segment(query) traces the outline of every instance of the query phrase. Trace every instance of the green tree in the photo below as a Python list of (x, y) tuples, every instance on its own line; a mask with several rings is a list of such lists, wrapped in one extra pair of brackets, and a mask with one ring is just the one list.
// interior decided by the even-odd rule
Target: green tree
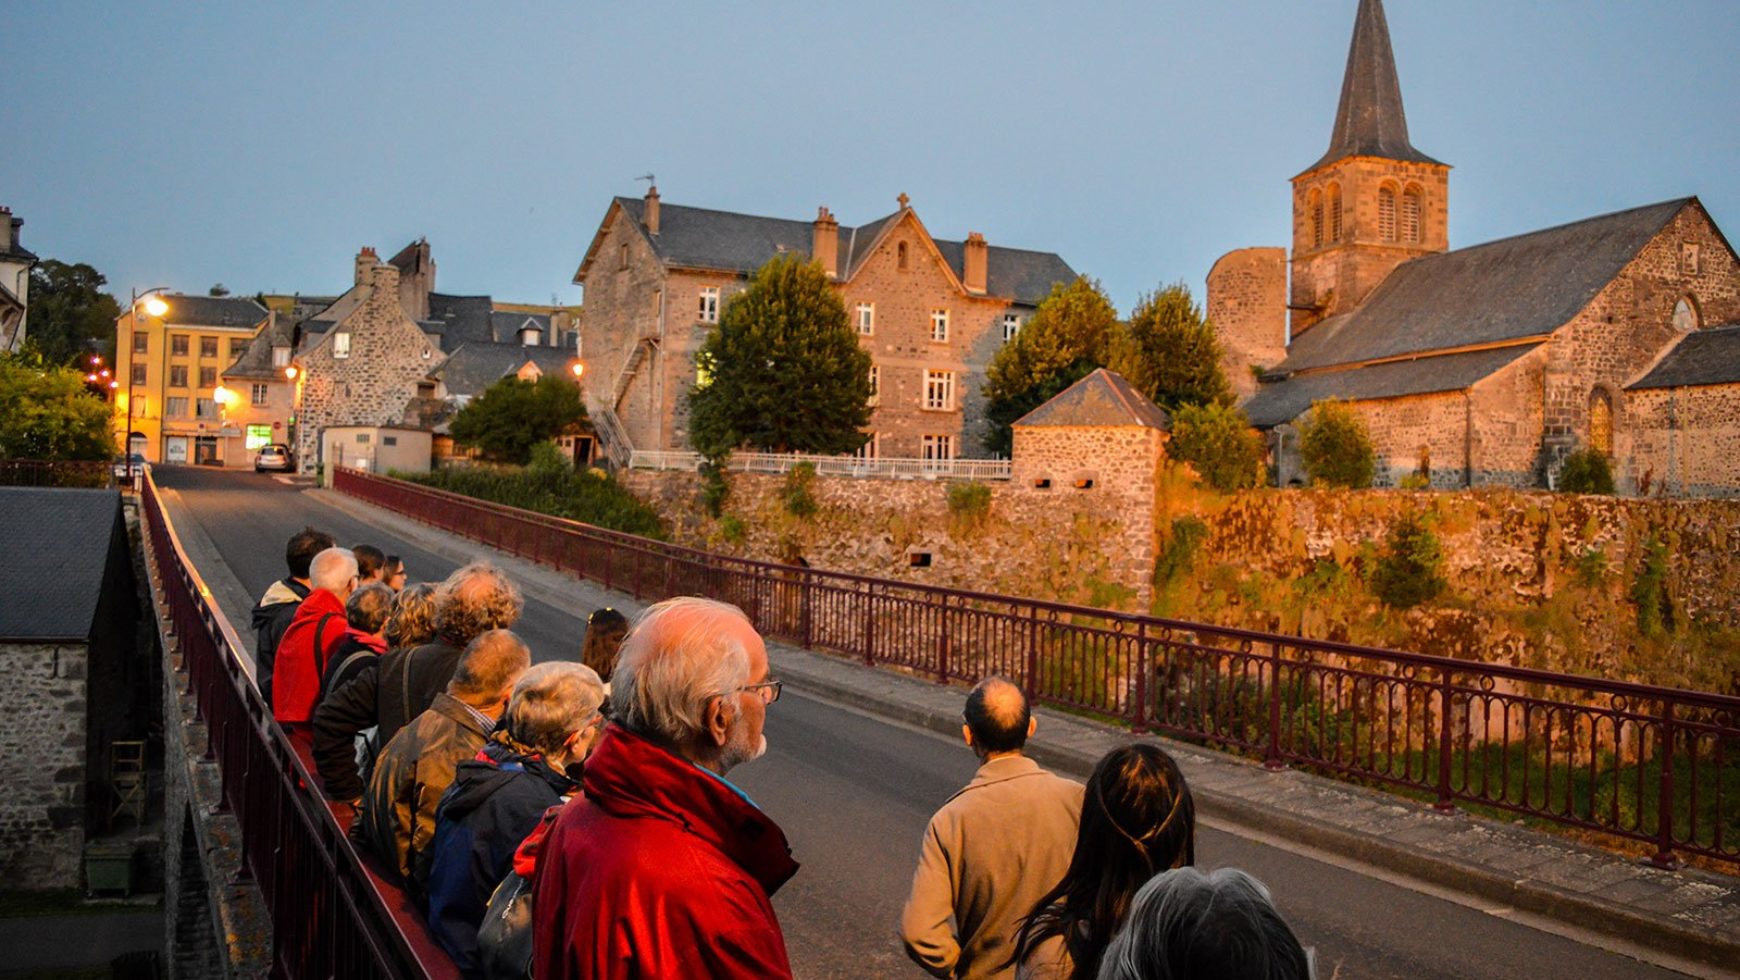
[(1173, 411), (1171, 436), (1166, 449), (1173, 458), (1189, 463), (1204, 481), (1219, 491), (1227, 493), (1258, 486), (1263, 476), (1261, 444), (1244, 413), (1236, 407), (1217, 401), (1204, 404), (1184, 404)]
[(451, 422), (451, 432), (457, 442), (478, 449), (487, 459), (518, 464), (528, 463), (534, 445), (554, 438), (570, 425), (586, 419), (586, 414), (578, 384), (556, 374), (547, 374), (533, 382), (510, 376), (495, 383), (461, 409)]
[(83, 374), (75, 369), (51, 364), (34, 352), (20, 355), (0, 354), (0, 458), (65, 461), (106, 459), (116, 453), (108, 403), (87, 389)]
[(107, 279), (88, 264), (68, 264), (49, 258), (31, 270), (27, 343), (52, 364), (70, 365), (86, 351), (94, 349), (112, 363), (116, 321), (121, 309), (113, 297), (102, 291)]
[(860, 345), (842, 301), (820, 264), (787, 254), (773, 258), (753, 275), (746, 290), (732, 298), (695, 360), (702, 379), (689, 392), (691, 440), (701, 453), (716, 461), (743, 445), (776, 452), (847, 453), (862, 447), (870, 417), (870, 356)]
[(1212, 403), (1231, 405), (1235, 398), (1222, 368), (1220, 343), (1185, 285), (1180, 281), (1142, 298), (1131, 316), (1114, 358), (1113, 368), (1157, 404), (1170, 411), (1187, 404), (1205, 405)]
[(1408, 516), (1393, 526), (1386, 538), (1383, 550), (1376, 563), (1372, 579), (1372, 589), (1381, 601), (1394, 608), (1409, 608), (1437, 597), (1447, 586), (1440, 573), (1443, 562), (1441, 544), (1428, 526), (1413, 516)]
[(988, 450), (1006, 455), (1012, 451), (1012, 423), (1096, 369), (1110, 363), (1120, 330), (1116, 310), (1098, 283), (1084, 276), (1066, 284), (1057, 284), (1012, 341), (1002, 346), (990, 362), (983, 392), (990, 429), (983, 441)]
[(1331, 486), (1354, 488), (1371, 487), (1375, 473), (1375, 455), (1364, 423), (1346, 402), (1338, 399), (1325, 399), (1314, 403), (1301, 431), (1300, 451), (1303, 464), (1312, 481)]
[(1558, 488), (1561, 492), (1572, 493), (1612, 495), (1616, 489), (1610, 464), (1605, 454), (1591, 447), (1574, 452), (1565, 459), (1559, 475)]

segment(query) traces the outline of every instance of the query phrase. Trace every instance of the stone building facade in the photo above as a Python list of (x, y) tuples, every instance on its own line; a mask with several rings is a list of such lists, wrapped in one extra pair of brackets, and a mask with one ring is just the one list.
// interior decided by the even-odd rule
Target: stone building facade
[(9, 208), (0, 204), (0, 351), (12, 351), (21, 348), (26, 337), (29, 296), (30, 271), (37, 263), (38, 257), (20, 243), (20, 235), (23, 219), (14, 217)]
[(989, 360), (1056, 284), (1074, 279), (1074, 271), (1055, 254), (991, 246), (976, 232), (960, 242), (935, 239), (902, 195), (895, 213), (857, 228), (844, 227), (823, 207), (813, 222), (797, 221), (662, 204), (655, 187), (643, 199), (617, 198), (612, 202), (574, 279), (585, 287), (586, 315), (582, 346), (590, 380), (586, 390), (594, 411), (610, 410), (634, 449), (688, 450), (687, 394), (697, 380), (694, 359), (730, 299), (759, 267), (778, 254), (796, 254), (817, 259), (835, 283), (862, 344), (872, 357), (876, 393), (868, 455), (940, 459), (981, 455), (986, 424), (980, 392)]

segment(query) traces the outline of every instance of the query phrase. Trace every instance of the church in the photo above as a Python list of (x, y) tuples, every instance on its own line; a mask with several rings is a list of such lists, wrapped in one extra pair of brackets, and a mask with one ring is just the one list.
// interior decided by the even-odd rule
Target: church
[(1327, 153), (1293, 178), (1292, 248), (1239, 249), (1217, 260), (1207, 279), (1207, 311), (1224, 347), (1225, 365), (1253, 425), (1266, 433), (1280, 485), (1304, 482), (1297, 449), (1299, 425), (1319, 399), (1345, 399), (1365, 421), (1377, 454), (1377, 486), (1394, 486), (1416, 473), (1434, 487), (1553, 486), (1566, 455), (1588, 447), (1608, 455), (1620, 492), (1642, 495), (1740, 496), (1740, 258), (1696, 197), (1659, 202), (1474, 246), (1449, 249), (1449, 165), (1414, 147), (1409, 134), (1382, 0), (1360, 0), (1339, 104)]

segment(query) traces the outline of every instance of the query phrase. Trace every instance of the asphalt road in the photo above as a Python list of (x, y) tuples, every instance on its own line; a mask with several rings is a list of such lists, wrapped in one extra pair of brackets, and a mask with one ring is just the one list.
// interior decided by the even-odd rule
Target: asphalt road
[[(768, 716), (769, 752), (764, 759), (734, 771), (733, 778), (786, 830), (803, 869), (774, 899), (799, 977), (921, 976), (906, 959), (894, 934), (922, 831), (932, 811), (971, 776), (976, 764), (966, 749), (930, 733), (888, 723), (788, 690)], [(1316, 948), (1319, 978), (1367, 978), (1574, 977), (1584, 980), (1681, 976), (1517, 921), (1505, 911), (1471, 907), (1232, 833), (1199, 827), (1197, 853), (1202, 867), (1237, 866), (1268, 884), (1281, 910), (1305, 944)], [(282, 546), (289, 536), (308, 523), (331, 532), (344, 544), (368, 542), (404, 556), (412, 581), (442, 579), (454, 564), (382, 533), (268, 476), (164, 465), (153, 470), (160, 485), (176, 489), (243, 586), (256, 597), (283, 572)], [(518, 630), (540, 660), (577, 655), (588, 605), (561, 609), (530, 598)]]

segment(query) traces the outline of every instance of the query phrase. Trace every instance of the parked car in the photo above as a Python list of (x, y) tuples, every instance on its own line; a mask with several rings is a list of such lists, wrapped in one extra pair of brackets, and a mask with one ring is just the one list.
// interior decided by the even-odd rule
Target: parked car
[(281, 443), (273, 443), (262, 447), (257, 453), (254, 463), (255, 472), (273, 471), (290, 472), (293, 468), (292, 455), (288, 446)]
[[(117, 456), (113, 463), (113, 474), (115, 479), (124, 480), (128, 478), (129, 460), (128, 456)], [(142, 453), (132, 453), (131, 458), (131, 470), (134, 475), (142, 474), (147, 466), (147, 461)]]

